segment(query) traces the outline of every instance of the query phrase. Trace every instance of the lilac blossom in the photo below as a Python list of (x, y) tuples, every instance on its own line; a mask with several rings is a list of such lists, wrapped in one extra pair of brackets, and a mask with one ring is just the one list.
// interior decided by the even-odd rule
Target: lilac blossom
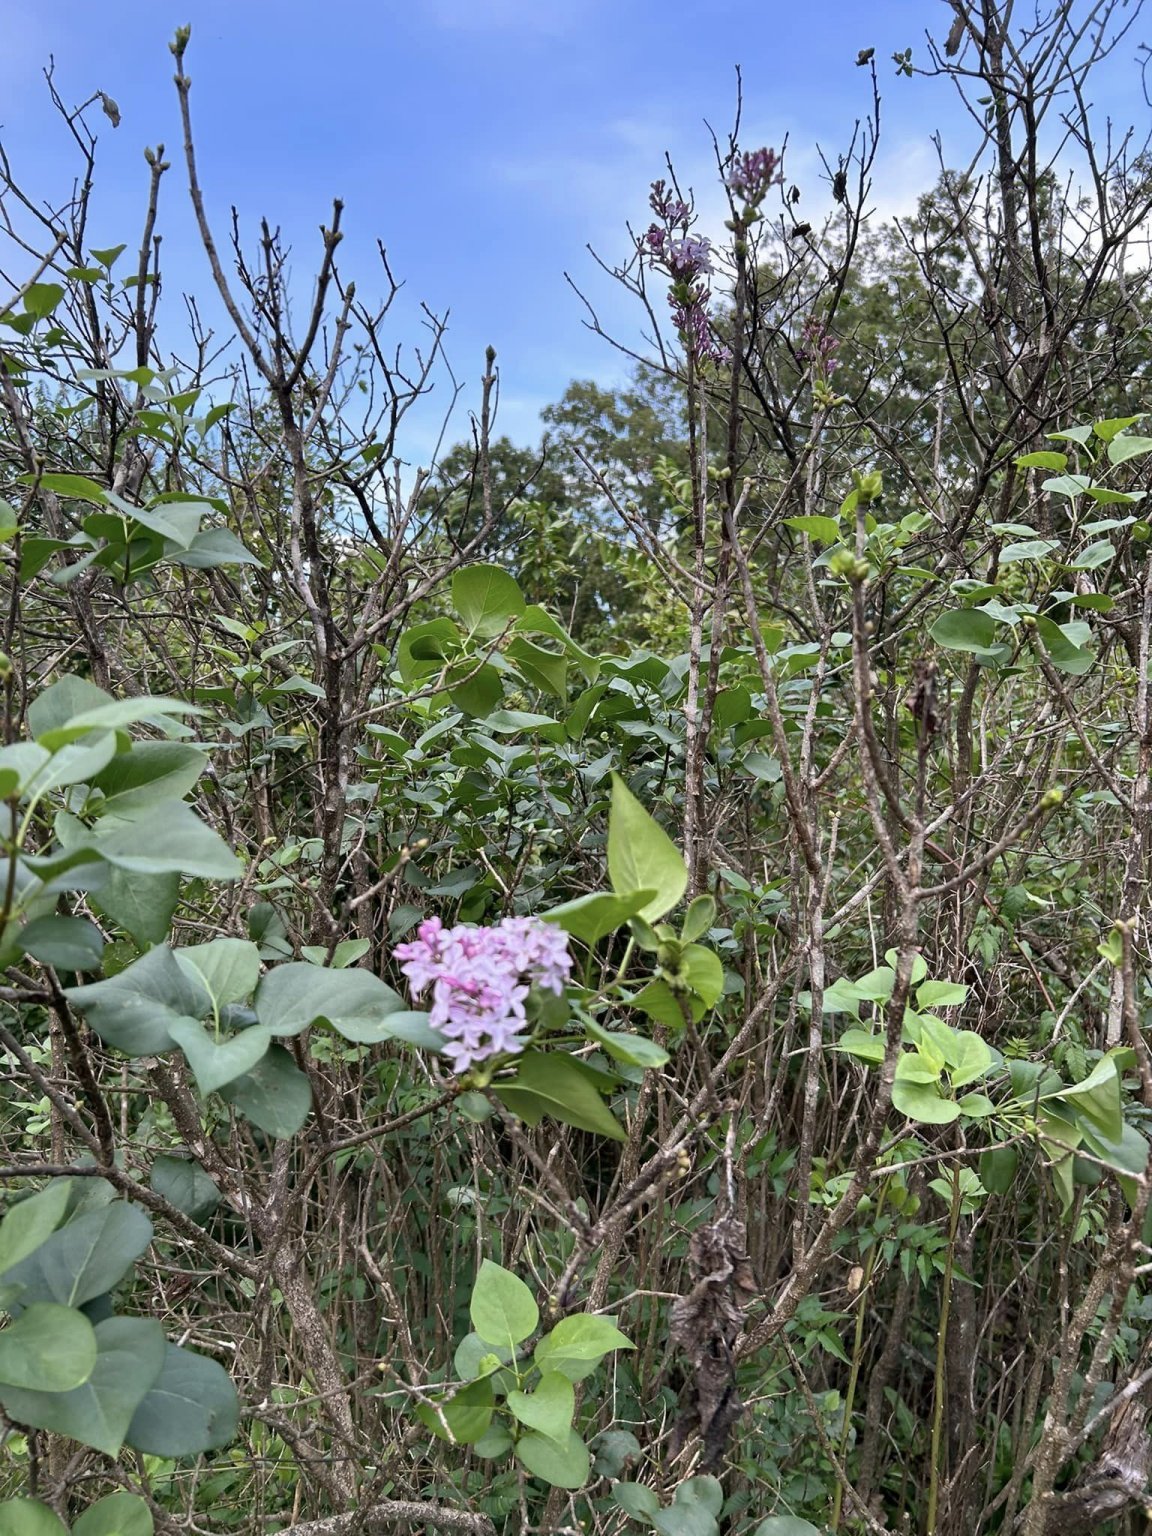
[(705, 279), (714, 271), (712, 247), (708, 238), (688, 233), (694, 214), (690, 206), (668, 190), (663, 180), (652, 183), (649, 202), (656, 219), (637, 242), (641, 256), (671, 279), (668, 300), (676, 327), (689, 354), (697, 359), (720, 364), (730, 355), (716, 340), (710, 310), (711, 291)]
[(836, 355), (840, 344), (839, 339), (833, 335), (817, 317), (810, 316), (803, 327), (801, 348), (797, 352), (798, 361), (811, 365), (813, 379), (825, 385), (830, 384), (832, 376), (839, 365)]
[(662, 178), (652, 183), (650, 189), (649, 203), (655, 217), (668, 228), (679, 226), (686, 228), (691, 219), (692, 213), (691, 208), (669, 188)]
[(758, 207), (772, 186), (782, 182), (782, 171), (780, 161), (775, 151), (769, 148), (761, 148), (756, 150), (735, 154), (725, 178), (725, 183), (731, 193), (751, 207)]
[(561, 995), (572, 965), (564, 932), (535, 918), (507, 918), (494, 927), (483, 928), (461, 925), (446, 930), (435, 916), (419, 924), (415, 941), (396, 946), (394, 953), (416, 997), (432, 987), (429, 1022), (445, 1039), (444, 1051), (457, 1073), (497, 1055), (521, 1051), (525, 1043), (520, 1032), (526, 1025), (525, 1004), (531, 985)]

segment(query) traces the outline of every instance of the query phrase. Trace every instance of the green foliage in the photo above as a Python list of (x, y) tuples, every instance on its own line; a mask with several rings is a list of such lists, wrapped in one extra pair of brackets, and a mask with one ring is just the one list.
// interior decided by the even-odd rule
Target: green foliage
[[(1081, 70), (1093, 27), (1022, 34), (1001, 5), (980, 48), (960, 26), (935, 61), (965, 88), (986, 90), (991, 159), (943, 175), (897, 230), (864, 217), (876, 123), (830, 166), (835, 217), (818, 233), (776, 217), (756, 156), (725, 163), (732, 213), (710, 308), (645, 236), (626, 281), (678, 310), (656, 366), (607, 389), (586, 380), (543, 413), (551, 435), (538, 451), (492, 437), (491, 397), (477, 415), (476, 441), (410, 467), (398, 430), (436, 365), (439, 337), (412, 373), (368, 303), (326, 262), (313, 318), (288, 335), (285, 254), (270, 224), (257, 262), (237, 250), (229, 291), (246, 316), (236, 367), (160, 362), (158, 280), (125, 246), (90, 248), (85, 108), (68, 121), (82, 160), (72, 200), (0, 189), (7, 229), (55, 207), (51, 240), (0, 315), (0, 1124), (8, 1179), (0, 1218), (1, 1527), (17, 1536), (150, 1536), (153, 1520), (224, 1531), (395, 1514), (392, 1498), (485, 1516), (499, 1536), (525, 1524), (738, 1536), (855, 1532), (864, 1506), (890, 1527), (978, 1536), (1039, 1526), (1050, 1494), (1100, 1488), (1119, 1415), (1100, 1412), (1140, 1386), (1151, 1305), (1140, 1246), (1151, 1232), (1147, 926), (1149, 454), (1143, 396), (1152, 277), (1131, 254), (1152, 210), (1150, 179), (1137, 159), (1100, 170), (1107, 209), (1077, 199), (1028, 136), (1057, 100), (1073, 141), (1092, 144)], [(442, 1024), (485, 980), (406, 967), (396, 945), (414, 936), (540, 917), (568, 940), (563, 976), (503, 978), (508, 1047), (459, 1068)], [(173, 44), (188, 109), (183, 28)], [(801, 182), (778, 184), (793, 221)]]
[(634, 1347), (611, 1319), (595, 1314), (570, 1314), (537, 1339), (530, 1360), (521, 1348), (537, 1334), (541, 1315), (529, 1287), (515, 1275), (486, 1258), (477, 1272), (468, 1309), (474, 1330), (456, 1350), (455, 1367), (467, 1379), (438, 1400), (418, 1404), (417, 1417), (435, 1435), (455, 1443), (476, 1445), (484, 1454), (499, 1458), (511, 1450), (526, 1472), (555, 1488), (579, 1489), (590, 1479), (591, 1453), (574, 1425), (576, 1398), (573, 1384), (593, 1374), (608, 1354)]

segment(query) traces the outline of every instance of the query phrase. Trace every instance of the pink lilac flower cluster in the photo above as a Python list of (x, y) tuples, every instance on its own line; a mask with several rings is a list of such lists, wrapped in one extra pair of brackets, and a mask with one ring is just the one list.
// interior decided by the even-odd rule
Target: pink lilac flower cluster
[(735, 155), (725, 178), (725, 183), (730, 191), (750, 207), (758, 207), (772, 186), (780, 183), (783, 179), (780, 161), (775, 151), (768, 147)]
[(713, 269), (711, 244), (706, 237), (691, 235), (688, 231), (692, 218), (691, 207), (669, 191), (663, 180), (652, 183), (649, 201), (656, 218), (638, 243), (641, 253), (656, 267), (666, 272), (672, 280), (668, 298), (674, 321), (687, 349), (697, 358), (723, 363), (729, 354), (716, 340), (709, 310), (711, 292), (706, 279)]
[(416, 997), (433, 988), (429, 1022), (445, 1039), (444, 1051), (457, 1073), (499, 1054), (520, 1051), (526, 1043), (519, 1033), (525, 1025), (525, 1002), (531, 985), (561, 995), (572, 965), (565, 932), (536, 918), (506, 918), (494, 927), (480, 928), (462, 924), (447, 930), (435, 916), (419, 924), (415, 941), (396, 946), (394, 954)]

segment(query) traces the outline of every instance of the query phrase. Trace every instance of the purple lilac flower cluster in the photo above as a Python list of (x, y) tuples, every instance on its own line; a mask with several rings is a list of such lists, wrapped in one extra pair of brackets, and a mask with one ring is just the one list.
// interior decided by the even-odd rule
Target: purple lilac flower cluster
[(672, 280), (668, 300), (675, 324), (689, 352), (697, 358), (723, 363), (729, 354), (715, 339), (709, 308), (711, 293), (706, 278), (713, 271), (712, 248), (708, 239), (687, 232), (693, 216), (690, 206), (670, 191), (664, 180), (652, 183), (649, 201), (656, 218), (638, 243), (641, 252), (653, 265), (666, 272)]
[(818, 318), (810, 316), (803, 327), (802, 346), (797, 353), (798, 360), (811, 366), (814, 380), (829, 386), (833, 374), (839, 365), (836, 355), (840, 344), (839, 339), (830, 332)]
[(396, 946), (394, 954), (416, 997), (432, 987), (431, 1025), (446, 1039), (444, 1050), (457, 1073), (499, 1054), (520, 1051), (525, 1043), (519, 1032), (525, 1025), (525, 1002), (531, 985), (561, 995), (572, 965), (565, 932), (536, 918), (506, 918), (494, 927), (483, 928), (461, 925), (445, 930), (439, 918), (430, 918), (419, 925), (415, 941)]
[(772, 186), (783, 180), (780, 160), (775, 151), (767, 147), (735, 155), (725, 178), (725, 184), (735, 197), (741, 198), (748, 207), (758, 207)]

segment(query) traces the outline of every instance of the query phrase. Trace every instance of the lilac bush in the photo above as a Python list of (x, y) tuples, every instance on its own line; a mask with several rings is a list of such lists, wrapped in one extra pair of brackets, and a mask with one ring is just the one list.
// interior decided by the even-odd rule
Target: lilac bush
[(566, 933), (535, 918), (505, 918), (495, 927), (481, 928), (462, 924), (447, 930), (435, 916), (419, 924), (416, 940), (395, 947), (394, 953), (415, 997), (433, 989), (429, 1022), (445, 1039), (444, 1051), (457, 1074), (496, 1055), (521, 1051), (525, 1043), (520, 1033), (526, 1024), (525, 1003), (532, 985), (560, 996), (571, 969)]

